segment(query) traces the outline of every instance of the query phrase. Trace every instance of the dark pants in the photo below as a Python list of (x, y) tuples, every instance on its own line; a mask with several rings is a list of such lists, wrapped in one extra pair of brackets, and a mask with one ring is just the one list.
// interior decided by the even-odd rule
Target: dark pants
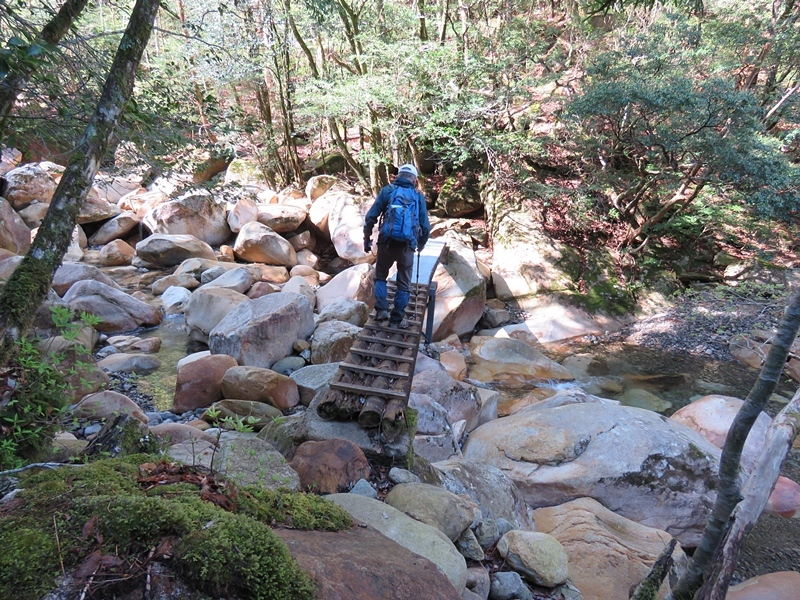
[(404, 243), (387, 242), (378, 244), (377, 258), (375, 275), (376, 279), (374, 286), (375, 306), (376, 310), (389, 310), (386, 280), (391, 266), (397, 262), (397, 273), (396, 277), (397, 289), (390, 317), (390, 322), (399, 323), (404, 317), (410, 296), (414, 256), (414, 250)]

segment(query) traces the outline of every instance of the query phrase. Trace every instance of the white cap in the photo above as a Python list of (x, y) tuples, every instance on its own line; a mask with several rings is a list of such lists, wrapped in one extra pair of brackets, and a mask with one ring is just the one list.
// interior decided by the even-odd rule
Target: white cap
[(411, 174), (416, 179), (418, 176), (418, 172), (415, 166), (411, 164), (405, 164), (400, 166), (398, 171), (398, 175), (405, 173)]

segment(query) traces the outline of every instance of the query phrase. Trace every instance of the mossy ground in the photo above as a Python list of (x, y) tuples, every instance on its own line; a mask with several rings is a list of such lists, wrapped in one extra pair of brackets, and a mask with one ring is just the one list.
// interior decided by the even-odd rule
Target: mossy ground
[(20, 485), (25, 490), (0, 511), (0, 589), (0, 598), (34, 599), (53, 588), (63, 566), (67, 570), (85, 563), (92, 552), (120, 559), (105, 579), (113, 579), (121, 590), (139, 584), (146, 571), (142, 568), (152, 550), (167, 542), (170, 548), (170, 566), (202, 591), (224, 598), (301, 600), (314, 597), (314, 586), (308, 576), (299, 568), (271, 527), (288, 526), (304, 529), (342, 530), (353, 523), (345, 511), (319, 497), (295, 492), (226, 488), (226, 496), (234, 502), (232, 513), (202, 499), (200, 487), (187, 483), (169, 483), (149, 489), (137, 482), (139, 464), (151, 461), (151, 457), (141, 455), (119, 459), (102, 460), (85, 466), (64, 468), (30, 476)]

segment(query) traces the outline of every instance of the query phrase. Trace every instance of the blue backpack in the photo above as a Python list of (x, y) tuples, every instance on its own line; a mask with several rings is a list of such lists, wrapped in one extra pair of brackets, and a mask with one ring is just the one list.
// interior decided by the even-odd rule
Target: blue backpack
[(412, 248), (416, 248), (420, 226), (419, 221), (418, 195), (414, 189), (397, 186), (391, 195), (379, 232), (388, 240), (408, 243)]

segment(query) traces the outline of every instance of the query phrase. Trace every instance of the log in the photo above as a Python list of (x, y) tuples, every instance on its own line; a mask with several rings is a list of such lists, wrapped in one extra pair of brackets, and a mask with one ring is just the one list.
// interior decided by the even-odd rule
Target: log
[(343, 399), (337, 403), (337, 420), (352, 420), (360, 413), (362, 406), (361, 397), (355, 394), (345, 393)]
[(321, 400), (317, 410), (318, 415), (325, 420), (332, 420), (336, 418), (338, 410), (338, 405), (345, 393), (339, 390), (329, 389)]
[(738, 559), (739, 552), (746, 536), (753, 527), (766, 505), (780, 473), (781, 466), (791, 450), (793, 441), (800, 430), (800, 389), (790, 402), (775, 418), (767, 433), (763, 449), (742, 491), (742, 499), (731, 514), (731, 524), (721, 544), (705, 583), (696, 596), (696, 600), (724, 600)]
[(387, 444), (396, 441), (406, 429), (406, 400), (397, 398), (393, 398), (387, 405), (381, 424), (381, 431), (383, 439)]
[(380, 425), (387, 402), (385, 399), (377, 396), (368, 396), (365, 401), (358, 418), (359, 425), (364, 428), (374, 428)]

